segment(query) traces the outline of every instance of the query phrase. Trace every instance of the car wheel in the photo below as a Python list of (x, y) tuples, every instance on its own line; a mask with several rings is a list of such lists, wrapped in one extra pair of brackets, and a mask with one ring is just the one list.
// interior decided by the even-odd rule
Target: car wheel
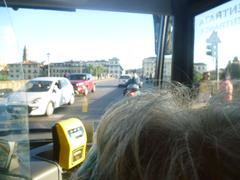
[(74, 104), (75, 100), (75, 98), (73, 94), (72, 95), (68, 104), (70, 105)]
[(93, 85), (92, 92), (95, 92), (96, 90), (96, 85)]
[(87, 96), (88, 94), (88, 90), (87, 86), (84, 90), (84, 96)]
[(47, 117), (48, 116), (52, 115), (54, 111), (54, 107), (52, 102), (49, 102), (47, 106), (46, 113)]

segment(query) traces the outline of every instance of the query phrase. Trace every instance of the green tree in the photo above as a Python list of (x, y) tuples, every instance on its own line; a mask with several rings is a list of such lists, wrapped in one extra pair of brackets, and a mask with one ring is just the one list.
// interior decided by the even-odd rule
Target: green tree
[(90, 73), (94, 76), (100, 76), (101, 74), (106, 72), (106, 67), (105, 67), (102, 65), (89, 65), (89, 67), (88, 68)]
[(226, 66), (225, 71), (229, 73), (232, 79), (240, 79), (240, 63), (237, 57), (235, 57), (232, 62), (230, 60), (228, 63), (227, 68)]
[(193, 81), (194, 83), (198, 83), (202, 78), (202, 74), (199, 72), (195, 70), (194, 71), (194, 77)]
[(8, 78), (8, 74), (7, 67), (3, 67), (5, 68), (1, 70), (0, 73), (0, 80), (7, 80)]
[(94, 65), (89, 64), (91, 65), (88, 66), (88, 70), (90, 74), (91, 73), (93, 76), (94, 74)]

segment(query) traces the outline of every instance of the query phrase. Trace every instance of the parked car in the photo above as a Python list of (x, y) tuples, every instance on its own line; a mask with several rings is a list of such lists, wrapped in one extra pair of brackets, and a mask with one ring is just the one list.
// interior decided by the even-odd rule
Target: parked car
[(82, 94), (86, 96), (90, 91), (93, 92), (97, 91), (96, 90), (96, 82), (94, 80), (92, 75), (88, 73), (73, 73), (68, 75), (68, 78), (72, 84), (74, 88), (75, 93), (78, 94)]
[(118, 81), (118, 86), (121, 87), (126, 87), (127, 83), (131, 78), (131, 76), (129, 75), (121, 75)]
[(40, 77), (28, 81), (21, 89), (16, 92), (13, 93), (8, 96), (8, 106), (12, 108), (14, 111), (14, 107), (18, 108), (20, 104), (26, 104), (28, 107), (28, 111), (29, 115), (44, 115), (44, 114), (48, 115), (48, 116), (53, 114), (55, 109), (65, 104), (69, 104), (69, 105), (73, 104), (75, 100), (73, 87), (69, 80), (67, 78), (59, 77)]

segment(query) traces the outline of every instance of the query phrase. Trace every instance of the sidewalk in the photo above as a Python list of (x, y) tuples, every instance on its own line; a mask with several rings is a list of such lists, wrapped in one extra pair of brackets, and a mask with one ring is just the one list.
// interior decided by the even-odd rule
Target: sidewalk
[(148, 80), (148, 82), (145, 80), (143, 80), (143, 85), (141, 89), (139, 90), (142, 91), (149, 91), (153, 89), (154, 88), (158, 88), (154, 86), (153, 82), (149, 82)]

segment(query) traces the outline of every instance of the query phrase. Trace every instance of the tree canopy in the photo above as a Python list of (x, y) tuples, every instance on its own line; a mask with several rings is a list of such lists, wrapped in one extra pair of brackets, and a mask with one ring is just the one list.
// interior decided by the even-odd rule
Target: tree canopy
[(105, 67), (102, 65), (89, 65), (89, 72), (94, 76), (100, 76), (101, 74), (106, 72), (106, 67)]
[(236, 56), (232, 61), (229, 61), (227, 67), (225, 69), (226, 72), (230, 74), (228, 75), (230, 75), (232, 79), (240, 79), (240, 62)]

